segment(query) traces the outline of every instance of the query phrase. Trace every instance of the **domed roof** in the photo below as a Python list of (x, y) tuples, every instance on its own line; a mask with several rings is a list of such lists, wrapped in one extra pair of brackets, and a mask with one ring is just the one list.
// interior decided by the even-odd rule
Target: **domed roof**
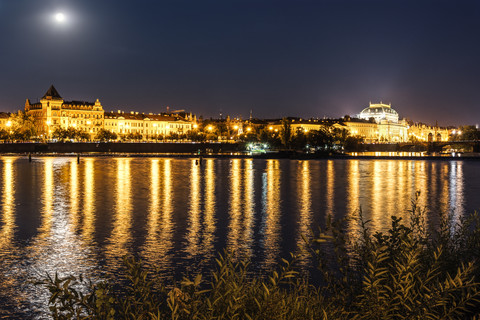
[(362, 110), (358, 117), (362, 119), (367, 119), (374, 118), (378, 123), (382, 120), (387, 120), (393, 122), (398, 122), (399, 115), (391, 106), (390, 104), (382, 104), (384, 103), (374, 104), (370, 103), (369, 107)]

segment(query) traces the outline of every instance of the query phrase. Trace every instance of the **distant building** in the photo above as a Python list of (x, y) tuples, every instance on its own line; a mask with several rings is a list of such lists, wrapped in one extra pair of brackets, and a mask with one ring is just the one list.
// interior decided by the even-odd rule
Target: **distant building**
[(192, 130), (193, 123), (190, 119), (186, 119), (177, 115), (161, 115), (147, 114), (135, 112), (125, 113), (121, 111), (116, 112), (105, 112), (105, 123), (104, 128), (110, 131), (121, 135), (125, 134), (134, 133), (141, 134), (146, 139), (153, 138), (161, 135), (165, 137), (174, 134), (184, 134), (191, 130)]
[(72, 127), (81, 130), (90, 134), (92, 138), (100, 130), (104, 127), (104, 110), (98, 98), (95, 102), (77, 101), (65, 101), (60, 95), (53, 85), (52, 85), (43, 96), (38, 103), (32, 103), (27, 99), (25, 105), (25, 111), (28, 115), (32, 115), (36, 123), (39, 134), (44, 135), (48, 137), (58, 127), (65, 129)]
[[(286, 118), (290, 126), (292, 133), (303, 132), (316, 131), (324, 129), (326, 127), (326, 123), (322, 120), (314, 119), (290, 118)], [(268, 130), (277, 132), (283, 129), (282, 119), (271, 121), (266, 125)]]
[(363, 109), (360, 114), (357, 115), (358, 118), (353, 118), (343, 121), (344, 128), (348, 130), (351, 135), (363, 137), (366, 142), (404, 142), (409, 140), (408, 131), (409, 127), (405, 119), (399, 121), (399, 115), (391, 106), (391, 104), (385, 104), (381, 103), (375, 104), (370, 103), (368, 107)]
[(177, 114), (162, 115), (146, 114), (137, 112), (125, 113), (120, 111), (116, 112), (105, 112), (98, 98), (95, 102), (77, 101), (65, 101), (60, 95), (53, 85), (52, 85), (38, 103), (32, 103), (27, 99), (25, 105), (25, 112), (33, 117), (37, 126), (38, 131), (40, 136), (49, 137), (56, 128), (60, 128), (64, 129), (73, 128), (81, 130), (89, 134), (91, 139), (102, 129), (105, 129), (120, 135), (131, 133), (137, 133), (142, 135), (144, 139), (160, 135), (167, 136), (173, 133), (182, 134), (192, 130), (193, 120), (192, 116), (183, 117)]
[(415, 141), (422, 141), (433, 142), (448, 141), (450, 136), (450, 132), (447, 128), (443, 128), (436, 126), (430, 126), (423, 124), (413, 124), (409, 129), (409, 134), (410, 140)]
[(392, 108), (391, 109), (391, 104), (382, 104), (384, 103), (374, 104), (370, 103), (368, 107), (362, 110), (360, 114), (358, 114), (358, 118), (368, 120), (372, 118), (374, 119), (376, 123), (380, 123), (383, 121), (387, 121), (391, 123), (399, 123), (399, 116), (397, 112)]

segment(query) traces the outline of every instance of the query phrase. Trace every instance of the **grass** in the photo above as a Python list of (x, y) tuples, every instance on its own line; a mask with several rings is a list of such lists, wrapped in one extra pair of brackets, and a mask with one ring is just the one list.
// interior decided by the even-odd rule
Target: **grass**
[(372, 233), (369, 228), (370, 222), (363, 219), (361, 211), (353, 221), (359, 224), (359, 234), (353, 240), (344, 229), (348, 220), (329, 221), (326, 228), (305, 239), (305, 245), (315, 261), (315, 277), (320, 279), (316, 285), (309, 283), (309, 275), (297, 272), (295, 255), (288, 260), (282, 260), (270, 274), (252, 276), (248, 260), (238, 261), (231, 252), (225, 252), (218, 255), (215, 268), (209, 273), (186, 278), (177, 283), (163, 283), (143, 268), (141, 262), (130, 257), (124, 259), (128, 280), (126, 285), (118, 286), (110, 279), (95, 283), (73, 275), (65, 277), (51, 276), (38, 284), (47, 287), (51, 294), (49, 302), (52, 319), (480, 319), (480, 290), (478, 261), (480, 256), (480, 215), (476, 213), (463, 217), (457, 223), (448, 215), (440, 217), (441, 222), (434, 231), (426, 231), (423, 212), (414, 202), (407, 222), (392, 215), (390, 229), (384, 233)]

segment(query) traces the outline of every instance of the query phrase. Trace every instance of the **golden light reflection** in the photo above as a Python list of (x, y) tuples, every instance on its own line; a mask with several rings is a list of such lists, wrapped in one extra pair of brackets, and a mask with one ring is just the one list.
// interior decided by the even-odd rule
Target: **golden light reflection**
[(360, 181), (359, 164), (359, 160), (350, 160), (348, 163), (348, 174), (347, 172), (348, 186), (347, 188), (348, 192), (348, 201), (347, 212), (353, 219), (349, 221), (348, 227), (351, 236), (353, 237), (358, 234), (359, 228), (358, 220), (356, 218), (358, 215), (360, 209)]
[(2, 175), (3, 182), (2, 189), (2, 209), (1, 213), (2, 227), (0, 231), (0, 256), (7, 252), (12, 245), (12, 241), (14, 236), (15, 222), (15, 181), (13, 165), (13, 158), (3, 158), (3, 166), (4, 164)]
[(78, 165), (76, 159), (71, 159), (70, 164), (70, 180), (69, 178), (70, 186), (70, 197), (69, 201), (70, 205), (70, 217), (72, 225), (75, 231), (79, 229), (79, 199), (80, 195), (79, 192)]
[(205, 182), (205, 192), (204, 227), (203, 244), (202, 249), (203, 256), (207, 259), (212, 258), (214, 255), (213, 248), (214, 250), (215, 230), (215, 212), (216, 208), (215, 187), (215, 164), (214, 159), (206, 159)]
[(255, 210), (254, 195), (254, 176), (253, 159), (245, 159), (244, 162), (245, 167), (244, 174), (244, 213), (242, 230), (243, 235), (242, 236), (243, 240), (244, 254), (248, 257), (252, 257), (253, 239), (253, 231)]
[(263, 247), (265, 251), (265, 256), (263, 266), (266, 269), (270, 269), (274, 264), (279, 255), (280, 249), (279, 245), (280, 239), (280, 217), (281, 213), (280, 208), (280, 204), (281, 200), (280, 195), (280, 187), (281, 183), (280, 176), (280, 162), (277, 160), (267, 160), (266, 177), (265, 175), (262, 188), (263, 190), (263, 214), (262, 229), (261, 231), (264, 238), (263, 243)]
[(116, 167), (117, 171), (115, 196), (116, 196), (115, 210), (113, 220), (113, 228), (105, 253), (107, 257), (112, 260), (117, 260), (128, 254), (129, 250), (128, 246), (131, 242), (132, 238), (131, 231), (132, 220), (131, 203), (131, 196), (132, 192), (131, 187), (130, 159), (126, 158), (118, 158), (116, 161)]
[(383, 161), (379, 160), (374, 160), (370, 168), (370, 172), (372, 172), (372, 178), (371, 182), (372, 184), (370, 200), (371, 198), (371, 215), (365, 219), (370, 219), (374, 230), (384, 227), (388, 224), (388, 220), (386, 223), (384, 218), (384, 214), (388, 215), (388, 213), (385, 213), (381, 205), (384, 204), (383, 198), (382, 181), (383, 181), (382, 166)]
[(241, 233), (241, 224), (240, 226), (242, 193), (240, 191), (242, 190), (241, 179), (241, 159), (232, 159), (230, 169), (229, 198), (229, 222), (227, 240), (227, 250), (233, 251), (237, 253), (241, 253), (240, 237)]
[(400, 197), (400, 199), (396, 205), (397, 210), (405, 214), (409, 208), (408, 209), (409, 199), (405, 197), (407, 196), (405, 190), (408, 190), (407, 179), (407, 161), (396, 161), (396, 169), (395, 167), (397, 181), (395, 185), (396, 185), (395, 192), (392, 196)]
[(450, 168), (449, 164), (443, 163), (440, 174), (441, 187), (441, 191), (439, 193), (441, 204), (441, 212), (447, 212), (447, 214), (450, 210), (449, 201), (449, 168)]
[(53, 169), (53, 158), (45, 158), (43, 172), (44, 176), (43, 181), (43, 190), (41, 216), (42, 214), (41, 224), (39, 228), (39, 232), (38, 239), (42, 240), (50, 236), (53, 220), (53, 206), (54, 192)]
[[(384, 196), (389, 199), (393, 199), (397, 196), (397, 192), (396, 187), (398, 184), (397, 180), (398, 178), (397, 169), (398, 161), (392, 161), (386, 160), (384, 163), (385, 170), (383, 175), (384, 175), (381, 188), (383, 189)], [(384, 215), (388, 212), (388, 215), (395, 215), (402, 218), (405, 212), (401, 211), (400, 209), (394, 201), (388, 201), (384, 207), (383, 205)]]
[(200, 238), (200, 206), (201, 202), (200, 177), (200, 166), (195, 162), (198, 160), (191, 160), (190, 163), (191, 168), (190, 181), (191, 182), (190, 189), (190, 208), (188, 216), (188, 228), (186, 237), (187, 241), (187, 245), (186, 252), (190, 258), (195, 256), (199, 254)]
[[(143, 260), (148, 264), (154, 266), (160, 270), (165, 271), (170, 268), (171, 250), (173, 246), (172, 241), (172, 233), (173, 229), (171, 219), (171, 212), (172, 208), (171, 199), (171, 168), (169, 159), (164, 160), (150, 159), (150, 203), (148, 216), (146, 241), (142, 251)], [(163, 181), (163, 188), (160, 182)], [(161, 201), (163, 197), (163, 204)]]
[(449, 192), (450, 196), (449, 200), (450, 204), (450, 209), (452, 214), (453, 222), (458, 224), (460, 218), (464, 213), (464, 194), (463, 187), (464, 189), (463, 162), (461, 161), (450, 161), (450, 177), (449, 181), (450, 185), (450, 190)]
[(326, 217), (333, 217), (334, 211), (334, 200), (335, 192), (334, 188), (335, 182), (334, 161), (332, 160), (328, 160), (327, 163), (327, 172), (326, 177), (327, 175), (326, 198)]
[(94, 178), (95, 180), (94, 163), (94, 159), (90, 158), (86, 158), (83, 162), (84, 162), (84, 192), (83, 223), (82, 234), (84, 240), (90, 243), (94, 240), (95, 224), (95, 205), (94, 203), (95, 199)]
[(311, 174), (310, 161), (302, 161), (297, 163), (297, 178), (296, 180), (299, 185), (299, 193), (298, 197), (300, 201), (297, 241), (298, 258), (300, 266), (306, 268), (310, 261), (310, 255), (305, 247), (305, 242), (303, 236), (310, 240), (311, 236), (312, 212), (311, 207), (312, 203), (311, 198)]
[(427, 175), (426, 166), (426, 162), (424, 161), (420, 162), (418, 161), (416, 162), (415, 163), (415, 182), (414, 180), (415, 187), (415, 191), (420, 191), (421, 195), (419, 199), (418, 204), (421, 208), (426, 207), (427, 203), (427, 199), (429, 195), (429, 188), (428, 190), (429, 185), (427, 181), (429, 177)]

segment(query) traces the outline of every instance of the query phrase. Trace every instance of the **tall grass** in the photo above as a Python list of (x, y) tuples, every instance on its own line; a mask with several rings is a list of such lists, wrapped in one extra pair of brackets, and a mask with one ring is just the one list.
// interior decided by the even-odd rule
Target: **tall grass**
[[(57, 319), (480, 319), (480, 270), (478, 266), (480, 251), (480, 216), (476, 212), (455, 222), (451, 216), (443, 216), (437, 228), (432, 231), (426, 231), (423, 212), (414, 202), (407, 222), (392, 215), (390, 229), (384, 233), (370, 231), (370, 222), (363, 219), (361, 211), (353, 220), (328, 221), (326, 228), (316, 231), (313, 237), (305, 238), (306, 247), (314, 258), (316, 268), (314, 276), (319, 279), (314, 286), (309, 281), (309, 276), (297, 272), (295, 255), (288, 260), (282, 260), (270, 274), (252, 276), (248, 261), (237, 261), (229, 251), (219, 254), (214, 268), (210, 274), (199, 274), (176, 283), (167, 284), (157, 280), (143, 268), (141, 262), (132, 258), (124, 258), (128, 281), (126, 285), (119, 286), (109, 279), (96, 283), (91, 283), (80, 277), (50, 277), (39, 283), (49, 288), (51, 295), (49, 302), (52, 318)], [(353, 221), (359, 224), (359, 234), (350, 238), (344, 228)], [(80, 287), (88, 287), (86, 294)]]

